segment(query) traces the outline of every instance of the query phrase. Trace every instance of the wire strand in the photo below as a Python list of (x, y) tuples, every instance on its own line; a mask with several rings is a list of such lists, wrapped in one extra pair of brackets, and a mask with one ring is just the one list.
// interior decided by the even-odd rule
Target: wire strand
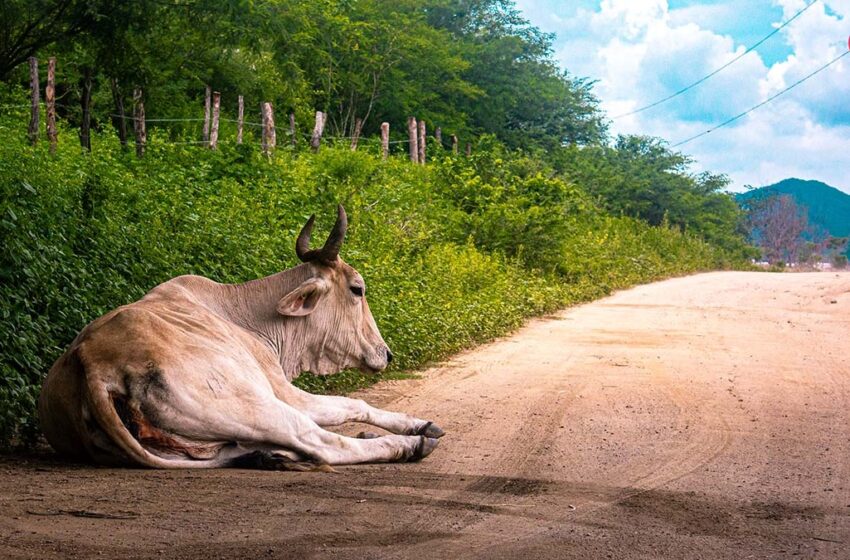
[(837, 62), (850, 53), (849, 49), (826, 64), (784, 89), (747, 110), (735, 116), (712, 128), (686, 139), (671, 146), (671, 148), (676, 148), (708, 134), (720, 128), (727, 126), (768, 103), (799, 85)]
[(652, 103), (629, 112), (612, 117), (612, 121), (643, 112), (675, 98), (683, 94), (706, 81), (717, 74), (730, 66), (754, 50), (773, 36), (805, 12), (820, 0), (814, 0), (800, 10), (770, 33), (748, 48), (742, 53), (702, 78), (681, 89), (674, 93)]

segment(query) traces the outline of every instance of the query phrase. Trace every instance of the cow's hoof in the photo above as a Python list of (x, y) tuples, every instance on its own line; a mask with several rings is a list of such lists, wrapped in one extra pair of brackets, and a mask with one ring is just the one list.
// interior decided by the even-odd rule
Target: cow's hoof
[(424, 436), (430, 438), (438, 438), (442, 437), (445, 433), (444, 431), (432, 422), (428, 421), (420, 428), (416, 431), (415, 435), (419, 435)]
[(420, 436), (420, 441), (417, 445), (412, 456), (407, 460), (411, 462), (416, 462), (429, 455), (438, 445), (439, 441), (435, 438)]
[(360, 439), (373, 439), (381, 437), (380, 434), (379, 434), (372, 432), (363, 431), (359, 433), (358, 433), (356, 437)]

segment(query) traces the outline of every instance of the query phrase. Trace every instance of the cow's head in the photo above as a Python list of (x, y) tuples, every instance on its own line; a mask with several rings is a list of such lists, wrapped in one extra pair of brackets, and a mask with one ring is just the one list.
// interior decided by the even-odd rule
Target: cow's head
[(296, 253), (301, 261), (309, 265), (310, 273), (308, 278), (278, 301), (277, 310), (282, 316), (303, 318), (303, 329), (299, 329), (300, 336), (305, 336), (306, 350), (300, 361), (302, 370), (322, 375), (334, 373), (346, 368), (354, 367), (369, 371), (382, 371), (392, 359), (392, 354), (383, 339), (372, 316), (366, 298), (366, 287), (362, 276), (352, 267), (341, 260), (339, 253), (347, 228), (347, 215), (340, 204), (337, 221), (322, 249), (310, 249), (310, 238), (315, 216), (311, 216), (299, 234), (296, 244)]

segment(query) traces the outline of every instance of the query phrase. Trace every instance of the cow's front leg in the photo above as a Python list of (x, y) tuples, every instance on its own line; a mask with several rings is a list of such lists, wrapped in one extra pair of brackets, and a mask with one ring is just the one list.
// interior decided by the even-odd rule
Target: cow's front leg
[(285, 391), (284, 400), (308, 416), (320, 426), (335, 426), (351, 421), (361, 422), (377, 426), (395, 434), (418, 435), (430, 438), (440, 438), (445, 432), (432, 422), (410, 416), (406, 414), (388, 411), (376, 408), (362, 400), (338, 396), (314, 395), (291, 385)]
[(368, 462), (401, 462), (416, 461), (430, 454), (437, 447), (438, 439), (417, 435), (388, 435), (372, 439), (366, 439), (347, 437), (325, 430), (315, 423), (309, 416), (281, 401), (276, 401), (276, 405), (267, 407), (259, 433), (255, 432), (254, 442), (266, 444), (273, 448), (278, 447), (292, 451), (298, 456), (319, 464), (340, 465)]

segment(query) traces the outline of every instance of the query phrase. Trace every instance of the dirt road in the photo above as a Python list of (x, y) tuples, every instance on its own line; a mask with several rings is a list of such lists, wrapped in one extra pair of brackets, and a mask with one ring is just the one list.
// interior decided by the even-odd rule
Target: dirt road
[(48, 456), (0, 458), (0, 558), (521, 558), (850, 558), (850, 273), (779, 274), (730, 272), (705, 274), (640, 287), (531, 323), (513, 336), (464, 354), (415, 380), (387, 382), (362, 394), (373, 403), (436, 420), (447, 432), (438, 449), (420, 464), (350, 466), (335, 474), (238, 471), (174, 472), (107, 469), (62, 465)]

